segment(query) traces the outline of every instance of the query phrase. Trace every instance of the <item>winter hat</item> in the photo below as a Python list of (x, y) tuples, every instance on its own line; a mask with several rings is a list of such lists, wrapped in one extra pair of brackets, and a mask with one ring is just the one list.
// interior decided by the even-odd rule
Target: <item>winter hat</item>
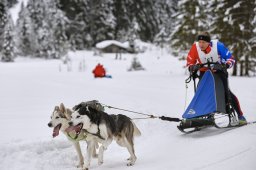
[(199, 40), (203, 40), (207, 42), (210, 42), (211, 40), (210, 36), (208, 35), (199, 34), (197, 38), (198, 42)]

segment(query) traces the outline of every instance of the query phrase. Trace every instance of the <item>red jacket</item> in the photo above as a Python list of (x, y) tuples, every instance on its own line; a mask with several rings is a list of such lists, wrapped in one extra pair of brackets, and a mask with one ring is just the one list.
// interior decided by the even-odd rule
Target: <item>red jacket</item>
[(95, 78), (96, 77), (105, 77), (106, 73), (105, 69), (104, 69), (103, 65), (99, 64), (98, 64), (92, 72), (93, 72)]

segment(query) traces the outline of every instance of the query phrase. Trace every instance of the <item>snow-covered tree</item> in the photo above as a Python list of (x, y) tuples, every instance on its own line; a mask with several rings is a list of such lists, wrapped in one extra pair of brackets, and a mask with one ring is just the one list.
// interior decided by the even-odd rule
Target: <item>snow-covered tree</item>
[(153, 41), (155, 36), (160, 30), (158, 26), (159, 26), (159, 22), (157, 18), (156, 17), (156, 12), (154, 9), (154, 1), (152, 0), (149, 1), (145, 0), (136, 0), (131, 7), (131, 10), (134, 18), (136, 19), (138, 27), (138, 34), (141, 40), (142, 39), (144, 41)]
[[(239, 0), (241, 1), (236, 3), (233, 9), (234, 10), (233, 17), (234, 24), (233, 26), (237, 32), (234, 34), (238, 39), (236, 44), (234, 44), (236, 41), (231, 44), (233, 44), (240, 50), (236, 52), (237, 54), (237, 58), (240, 57), (244, 57), (244, 66), (240, 67), (240, 74), (242, 75), (249, 76), (250, 65), (250, 61), (253, 55), (255, 55), (255, 52), (252, 47), (255, 46), (255, 42), (251, 41), (255, 36), (254, 32), (253, 31), (255, 28), (255, 24), (253, 20), (254, 20), (255, 14), (254, 10), (255, 6), (255, 2), (252, 0)], [(240, 65), (242, 64), (241, 62)]]
[[(173, 17), (177, 12), (178, 4), (178, 0), (154, 0), (154, 4), (155, 16), (158, 21), (158, 26), (159, 32), (155, 35), (155, 39), (159, 38), (159, 35), (161, 35), (165, 34), (166, 41), (167, 41), (174, 29), (174, 24), (176, 19)], [(161, 37), (160, 39), (162, 39)]]
[(14, 6), (14, 5), (18, 3), (18, 0), (8, 0), (7, 2), (8, 8), (10, 8)]
[(69, 44), (66, 33), (67, 26), (69, 21), (68, 21), (67, 17), (64, 16), (63, 12), (59, 9), (57, 8), (58, 4), (54, 1), (50, 0), (47, 0), (46, 7), (48, 9), (45, 15), (45, 19), (48, 23), (50, 39), (49, 43), (51, 44), (51, 52), (50, 50), (51, 55), (47, 57), (54, 58), (61, 58), (61, 57), (66, 55), (68, 51), (69, 47)]
[[(69, 42), (66, 33), (66, 27), (67, 21), (63, 14), (64, 13), (57, 13), (56, 16), (57, 14), (56, 23), (55, 21), (53, 36), (54, 34), (54, 44), (55, 54), (54, 58), (60, 58), (65, 55), (67, 54), (69, 47)], [(61, 16), (58, 16), (59, 15)]]
[(71, 46), (71, 49), (76, 50), (74, 49), (79, 49), (79, 50), (87, 48), (93, 44), (92, 39), (89, 33), (89, 31), (86, 27), (86, 19), (89, 18), (90, 12), (89, 10), (90, 8), (89, 0), (68, 0), (70, 1), (63, 0), (59, 0), (58, 5), (59, 9), (60, 9), (66, 13), (66, 16), (69, 22), (69, 24), (67, 24), (66, 33), (68, 39)]
[[(238, 75), (237, 68), (238, 64), (241, 66), (240, 71), (240, 75), (249, 75), (249, 63), (250, 57), (254, 55), (255, 53), (252, 48), (254, 43), (253, 39), (255, 36), (254, 32), (255, 24), (254, 20), (255, 14), (254, 7), (255, 9), (255, 0), (222, 0), (218, 4), (216, 9), (217, 17), (215, 21), (215, 26), (212, 32), (218, 34), (220, 40), (224, 42), (232, 51), (233, 55), (238, 63), (234, 67), (233, 71), (233, 75)], [(241, 61), (240, 63), (240, 59), (242, 59)]]
[(29, 13), (28, 9), (24, 7), (24, 3), (22, 3), (21, 6), (21, 10), (20, 10), (18, 19), (16, 24), (15, 31), (16, 37), (15, 42), (17, 49), (17, 53), (22, 56), (30, 56), (34, 54), (36, 49), (35, 38), (35, 34), (32, 22), (30, 16), (29, 18)]
[(204, 31), (209, 29), (209, 26), (207, 22), (207, 18), (205, 12), (204, 14), (204, 9), (205, 1), (199, 0), (181, 0), (183, 1), (179, 1), (177, 14), (174, 16), (176, 17), (175, 28), (172, 34), (171, 46), (177, 51), (180, 52), (180, 51), (189, 50), (189, 49), (193, 43), (195, 41), (196, 37), (200, 31)]
[(20, 54), (25, 56), (29, 55), (33, 55), (34, 57), (51, 58), (60, 58), (67, 53), (69, 48), (69, 44), (66, 33), (66, 26), (68, 22), (67, 16), (66, 18), (63, 13), (57, 6), (58, 5), (55, 1), (51, 0), (35, 1), (37, 0), (29, 0), (26, 7), (22, 6), (17, 23), (16, 34), (17, 32), (17, 47)]
[(89, 32), (91, 36), (94, 41), (94, 46), (97, 42), (108, 39), (112, 39), (114, 38), (114, 34), (115, 22), (115, 18), (113, 14), (113, 0), (107, 0), (109, 1), (101, 0), (93, 0), (95, 1), (90, 1), (90, 14), (91, 15), (87, 16), (86, 27), (89, 28)]
[(7, 1), (5, 0), (0, 0), (0, 52), (1, 52), (3, 44), (5, 26), (7, 22), (7, 9), (8, 11), (7, 5)]
[(12, 19), (10, 15), (8, 15), (8, 21), (6, 25), (5, 24), (4, 35), (4, 39), (2, 49), (2, 56), (1, 61), (6, 62), (13, 62), (14, 60), (15, 55), (14, 53), (14, 49), (13, 32), (13, 23)]
[(89, 48), (99, 41), (107, 39), (115, 39), (125, 41), (129, 39), (132, 34), (145, 41), (153, 41), (155, 37), (164, 26), (169, 35), (171, 31), (172, 23), (172, 16), (177, 6), (177, 0), (173, 1), (169, 0), (121, 0), (107, 0), (109, 1), (101, 0), (73, 0), (67, 1), (63, 0), (59, 0), (60, 3), (59, 8), (65, 12), (70, 21), (70, 24), (67, 33), (68, 38), (73, 46), (75, 45), (77, 49)]
[(137, 57), (134, 57), (132, 60), (130, 68), (129, 67), (128, 71), (136, 71), (145, 70), (145, 67), (144, 69)]
[(59, 0), (59, 8), (65, 11), (66, 15), (70, 21), (69, 28), (67, 28), (67, 36), (70, 41), (72, 46), (78, 49), (90, 48), (100, 41), (108, 39), (113, 39), (114, 37), (115, 18), (113, 14), (113, 0), (107, 0), (109, 1), (101, 0), (93, 0), (95, 1), (87, 0), (70, 0), (68, 3), (64, 0)]

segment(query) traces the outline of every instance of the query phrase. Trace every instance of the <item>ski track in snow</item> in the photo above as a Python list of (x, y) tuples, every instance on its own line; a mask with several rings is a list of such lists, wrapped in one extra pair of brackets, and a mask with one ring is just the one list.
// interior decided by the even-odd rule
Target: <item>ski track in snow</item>
[(237, 152), (231, 155), (226, 155), (226, 156), (211, 163), (204, 165), (205, 166), (195, 168), (195, 170), (209, 169), (210, 167), (213, 168), (214, 168), (215, 165), (220, 164), (224, 162), (235, 158), (236, 157), (241, 157), (245, 156), (246, 153), (250, 151), (255, 150), (251, 147), (246, 149), (245, 149), (239, 152)]

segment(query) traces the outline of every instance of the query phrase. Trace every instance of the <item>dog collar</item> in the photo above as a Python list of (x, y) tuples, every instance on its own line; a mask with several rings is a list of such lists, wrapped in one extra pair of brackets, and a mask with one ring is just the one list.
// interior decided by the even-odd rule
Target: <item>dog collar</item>
[(71, 135), (68, 131), (67, 135), (70, 140), (75, 141), (79, 141), (84, 140), (88, 137), (87, 136), (85, 132), (79, 133), (81, 134), (76, 134), (74, 137), (72, 136)]

